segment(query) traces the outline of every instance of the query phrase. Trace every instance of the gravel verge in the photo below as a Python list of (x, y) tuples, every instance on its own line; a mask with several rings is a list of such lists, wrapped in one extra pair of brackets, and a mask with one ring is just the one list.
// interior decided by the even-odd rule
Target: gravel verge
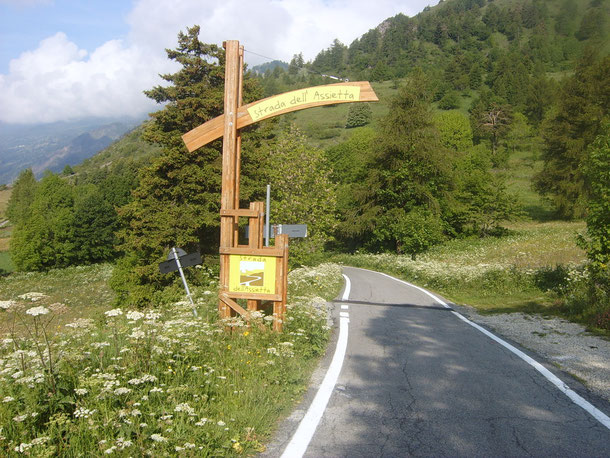
[(564, 371), (578, 378), (592, 391), (610, 402), (610, 341), (601, 337), (593, 335), (586, 331), (584, 326), (559, 318), (519, 313), (484, 315), (479, 314), (474, 308), (467, 306), (453, 307), (471, 320), (488, 328), (541, 355)]

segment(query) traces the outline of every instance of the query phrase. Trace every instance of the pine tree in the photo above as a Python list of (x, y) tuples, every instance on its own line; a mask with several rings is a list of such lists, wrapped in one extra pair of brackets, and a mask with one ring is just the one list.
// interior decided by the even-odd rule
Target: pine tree
[[(144, 93), (157, 102), (166, 104), (162, 110), (152, 114), (153, 119), (143, 137), (164, 147), (164, 153), (140, 173), (139, 186), (133, 191), (133, 200), (119, 210), (123, 228), (118, 233), (121, 241), (120, 248), (127, 254), (115, 271), (112, 283), (119, 296), (119, 300), (138, 304), (148, 301), (155, 292), (172, 282), (172, 278), (160, 275), (157, 264), (172, 246), (217, 254), (221, 180), (221, 142), (218, 140), (191, 153), (186, 150), (181, 139), (182, 134), (223, 113), (225, 51), (215, 45), (205, 44), (199, 41), (199, 27), (195, 26), (178, 35), (178, 48), (167, 51), (168, 58), (182, 65), (176, 73), (161, 76), (170, 84), (164, 87), (158, 86)], [(255, 190), (248, 179), (258, 173), (251, 157), (257, 150), (257, 136), (242, 132), (242, 198), (251, 201)], [(244, 80), (244, 103), (262, 97), (255, 81), (246, 73)], [(265, 192), (261, 184), (258, 195)]]
[(543, 126), (543, 135), (545, 143), (543, 154), (544, 167), (535, 177), (536, 189), (551, 200), (560, 216), (567, 218), (579, 217), (585, 214), (587, 191), (581, 164), (585, 156), (587, 148), (600, 132), (602, 119), (610, 113), (610, 56), (597, 60), (592, 52), (584, 56), (578, 65), (574, 75), (566, 80), (561, 88), (558, 107), (553, 115)]
[(354, 194), (360, 206), (358, 218), (354, 218), (354, 232), (369, 238), (369, 245), (401, 252), (410, 244), (402, 230), (404, 219), (409, 220), (411, 211), (419, 211), (417, 220), (439, 227), (441, 214), (452, 185), (452, 157), (442, 145), (433, 121), (425, 77), (421, 72), (416, 72), (400, 89), (396, 98), (391, 102), (389, 113), (383, 121), (380, 133), (375, 142), (368, 169), (368, 176), (362, 183), (354, 187)]

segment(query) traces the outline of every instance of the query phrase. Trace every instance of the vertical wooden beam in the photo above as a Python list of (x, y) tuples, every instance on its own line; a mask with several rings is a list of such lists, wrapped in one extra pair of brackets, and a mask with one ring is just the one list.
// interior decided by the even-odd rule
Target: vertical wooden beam
[(283, 322), (285, 318), (287, 295), (288, 254), (288, 234), (280, 234), (275, 237), (275, 243), (276, 247), (284, 251), (284, 256), (278, 259), (278, 272), (276, 275), (276, 291), (282, 292), (282, 300), (273, 303), (273, 312), (274, 318), (273, 327), (274, 331), (281, 332), (283, 327)]
[[(239, 130), (236, 132), (235, 177), (234, 208), (238, 209), (240, 206), (240, 187), (241, 153), (241, 134)], [(241, 107), (243, 103), (243, 75), (244, 53), (244, 47), (239, 45), (238, 79), (238, 85), (237, 87), (238, 91), (237, 108)], [(235, 217), (234, 236), (234, 246), (238, 245), (239, 235), (238, 217)]]
[[(237, 127), (237, 114), (239, 94), (240, 73), (239, 68), (239, 42), (235, 40), (225, 41), (226, 56), (225, 61), (224, 120), (222, 166), (221, 210), (235, 209), (236, 171)], [(235, 216), (221, 216), (220, 243), (220, 248), (230, 248), (235, 245), (234, 232)], [(229, 278), (229, 255), (221, 255), (220, 264), (220, 287), (221, 293), (228, 290)], [(219, 313), (222, 319), (231, 315), (231, 309), (224, 302), (219, 300)]]

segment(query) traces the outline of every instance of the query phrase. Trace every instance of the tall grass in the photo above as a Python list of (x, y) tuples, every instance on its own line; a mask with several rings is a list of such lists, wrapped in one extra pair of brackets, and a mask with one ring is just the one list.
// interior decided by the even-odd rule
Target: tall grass
[[(70, 300), (67, 294), (59, 303), (59, 291), (51, 288), (42, 293), (44, 282), (28, 283), (27, 275), (15, 277), (15, 291), (7, 288), (10, 276), (0, 293), (0, 311), (11, 325), (1, 345), (0, 368), (0, 453), (5, 456), (28, 454), (36, 456), (174, 456), (217, 456), (250, 455), (264, 449), (264, 444), (282, 414), (297, 401), (306, 388), (310, 371), (325, 347), (328, 335), (325, 301), (337, 294), (343, 282), (337, 265), (321, 265), (314, 269), (298, 269), (290, 274), (288, 311), (283, 334), (270, 331), (270, 318), (258, 313), (249, 327), (239, 317), (217, 322), (215, 290), (202, 291), (197, 301), (198, 317), (193, 317), (190, 303), (184, 302), (141, 310), (108, 309), (105, 293), (99, 296), (106, 307), (65, 324), (59, 331), (55, 322), (72, 307), (85, 307), (82, 298)], [(102, 283), (110, 267), (104, 266), (97, 270), (84, 268), (82, 278)], [(74, 279), (79, 272), (69, 271), (64, 276)], [(56, 281), (63, 275), (59, 271), (51, 273)], [(40, 290), (20, 293), (29, 287)]]
[[(502, 237), (454, 240), (444, 245), (435, 247), (415, 260), (408, 256), (359, 253), (352, 255), (338, 255), (332, 259), (338, 262), (388, 272), (433, 290), (454, 302), (471, 305), (485, 312), (501, 312), (516, 311), (567, 314), (560, 306), (560, 296), (568, 281), (578, 278), (585, 260), (585, 254), (575, 243), (577, 232), (584, 229), (584, 223), (551, 222), (547, 223), (536, 223), (522, 222), (511, 226), (510, 234)], [(559, 268), (569, 273), (564, 276), (547, 274)]]

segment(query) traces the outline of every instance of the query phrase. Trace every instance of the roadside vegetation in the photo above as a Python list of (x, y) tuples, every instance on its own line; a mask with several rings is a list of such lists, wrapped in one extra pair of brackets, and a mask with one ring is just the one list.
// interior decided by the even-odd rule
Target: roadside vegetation
[(125, 456), (165, 455), (208, 456), (250, 455), (262, 451), (279, 418), (293, 407), (307, 387), (310, 374), (319, 356), (325, 351), (329, 330), (325, 302), (337, 295), (343, 283), (339, 266), (327, 264), (316, 267), (295, 269), (289, 276), (289, 304), (283, 334), (270, 331), (270, 320), (261, 313), (248, 326), (240, 317), (217, 321), (216, 281), (212, 280), (205, 288), (196, 288), (198, 318), (193, 317), (190, 303), (183, 301), (164, 305), (152, 304), (146, 308), (112, 308), (112, 292), (106, 287), (111, 265), (72, 268), (0, 279), (0, 325), (4, 335), (0, 351), (0, 452), (4, 456), (100, 456), (106, 454)]

